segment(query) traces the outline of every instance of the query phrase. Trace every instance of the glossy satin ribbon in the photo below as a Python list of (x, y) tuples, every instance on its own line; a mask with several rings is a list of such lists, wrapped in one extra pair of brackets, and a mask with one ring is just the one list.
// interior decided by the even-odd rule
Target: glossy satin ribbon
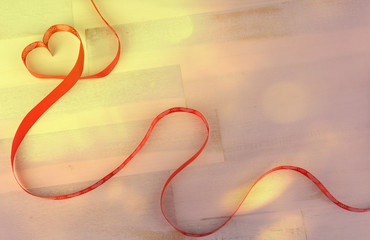
[[(95, 183), (90, 186), (79, 191), (64, 195), (48, 197), (39, 196), (32, 193), (23, 186), (18, 178), (14, 168), (16, 153), (22, 141), (30, 129), (45, 112), (75, 85), (78, 80), (82, 79), (101, 78), (106, 76), (115, 68), (120, 56), (120, 41), (116, 32), (103, 17), (92, 0), (91, 1), (95, 9), (101, 18), (112, 31), (116, 37), (118, 45), (118, 49), (116, 55), (112, 61), (105, 69), (94, 75), (82, 77), (84, 62), (84, 48), (80, 37), (77, 31), (71, 26), (59, 24), (49, 28), (44, 35), (43, 40), (32, 43), (25, 48), (22, 53), (22, 59), (29, 72), (36, 77), (41, 78), (50, 78), (63, 79), (63, 81), (28, 113), (21, 122), (17, 130), (13, 140), (11, 154), (11, 163), (13, 174), (18, 184), (24, 191), (33, 196), (45, 199), (60, 200), (71, 198), (84, 194), (98, 187), (108, 180), (121, 170), (140, 150), (144, 146), (157, 122), (169, 114), (180, 112), (193, 114), (202, 120), (207, 130), (207, 135), (203, 144), (197, 152), (189, 159), (173, 172), (165, 183), (160, 196), (160, 206), (163, 216), (172, 227), (184, 235), (195, 237), (200, 237), (209, 235), (220, 229), (233, 218), (252, 189), (258, 182), (270, 173), (280, 170), (293, 170), (305, 176), (309, 179), (324, 193), (327, 198), (340, 207), (346, 210), (354, 212), (365, 212), (370, 211), (369, 207), (365, 209), (359, 208), (351, 207), (342, 203), (332, 196), (319, 180), (306, 170), (295, 166), (279, 166), (268, 171), (258, 178), (243, 199), (240, 204), (230, 217), (219, 227), (209, 232), (201, 234), (195, 234), (186, 232), (173, 225), (164, 213), (163, 198), (165, 190), (173, 178), (197, 158), (201, 154), (207, 143), (209, 135), (209, 126), (204, 116), (199, 112), (193, 109), (181, 107), (177, 107), (169, 109), (163, 112), (156, 117), (151, 124), (146, 134), (140, 143), (132, 153), (118, 167)], [(61, 31), (68, 32), (76, 36), (80, 42), (79, 54), (76, 62), (73, 68), (67, 76), (57, 76), (37, 74), (27, 67), (26, 59), (28, 54), (33, 50), (40, 47), (46, 48), (49, 52), (48, 43), (51, 36), (55, 33)]]

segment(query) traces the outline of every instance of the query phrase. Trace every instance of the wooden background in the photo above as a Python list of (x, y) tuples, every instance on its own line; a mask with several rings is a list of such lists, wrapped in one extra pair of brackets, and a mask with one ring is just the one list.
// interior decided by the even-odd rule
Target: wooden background
[[(370, 207), (369, 172), (370, 136), (370, 5), (367, 0), (144, 0), (138, 1), (96, 0), (97, 7), (117, 31), (122, 41), (122, 58), (112, 74), (102, 79), (80, 81), (73, 89), (47, 112), (31, 130), (17, 154), (17, 169), (21, 180), (32, 192), (45, 196), (68, 193), (89, 185), (117, 166), (138, 144), (155, 116), (169, 107), (184, 106), (197, 109), (205, 115), (211, 126), (210, 143), (198, 160), (176, 178), (165, 194), (166, 211), (179, 228), (200, 234), (216, 227), (231, 214), (251, 185), (261, 174), (278, 165), (296, 165), (311, 171), (341, 201), (355, 207)], [(27, 44), (41, 39), (44, 32), (51, 25), (61, 23), (73, 25), (82, 35), (86, 52), (85, 75), (97, 72), (112, 60), (117, 46), (112, 35), (87, 0), (15, 0), (3, 0), (0, 9), (0, 239), (14, 240), (111, 239), (143, 240), (162, 239), (191, 239), (176, 232), (166, 223), (160, 212), (159, 198), (162, 187), (172, 171), (194, 153), (203, 142), (206, 132), (200, 120), (185, 114), (173, 114), (160, 122), (140, 154), (120, 173), (101, 187), (83, 196), (63, 201), (41, 200), (27, 195), (15, 184), (10, 167), (10, 151), (12, 138), (23, 116), (58, 84), (60, 80), (36, 79), (29, 74), (21, 62), (20, 53)], [(236, 217), (220, 231), (203, 239), (215, 240), (370, 239), (370, 215), (346, 212), (333, 204), (309, 181), (297, 173), (282, 171), (271, 175), (256, 186)], [(54, 57), (39, 49), (29, 55), (28, 64), (35, 72), (49, 74), (66, 74), (74, 64), (78, 50), (78, 42), (71, 34), (57, 33), (50, 42)]]

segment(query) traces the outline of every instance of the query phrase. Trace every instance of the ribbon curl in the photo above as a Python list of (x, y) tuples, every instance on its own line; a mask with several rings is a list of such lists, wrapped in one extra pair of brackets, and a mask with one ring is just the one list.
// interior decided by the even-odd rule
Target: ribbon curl
[[(118, 167), (95, 183), (83, 189), (69, 194), (47, 197), (36, 195), (25, 188), (17, 177), (15, 169), (15, 158), (18, 148), (30, 129), (45, 112), (64, 95), (81, 79), (86, 79), (101, 78), (110, 74), (117, 64), (120, 57), (120, 40), (117, 34), (110, 24), (106, 21), (99, 11), (94, 2), (91, 0), (92, 4), (102, 20), (109, 27), (116, 37), (118, 45), (118, 49), (116, 55), (110, 64), (101, 71), (93, 75), (82, 77), (84, 62), (84, 48), (80, 37), (77, 31), (71, 26), (61, 24), (55, 25), (49, 28), (44, 35), (43, 40), (32, 43), (25, 48), (22, 53), (22, 59), (26, 67), (31, 74), (38, 78), (42, 78), (63, 79), (63, 81), (33, 108), (22, 120), (16, 132), (12, 143), (11, 156), (11, 165), (13, 174), (18, 184), (27, 193), (38, 198), (53, 200), (61, 200), (76, 197), (86, 193), (100, 186), (111, 178), (126, 166), (141, 149), (145, 144), (158, 121), (170, 114), (180, 112), (193, 114), (200, 118), (204, 124), (207, 130), (207, 135), (203, 144), (197, 152), (172, 173), (165, 183), (160, 196), (160, 208), (163, 215), (167, 222), (177, 231), (187, 236), (196, 237), (202, 237), (214, 233), (226, 225), (235, 215), (255, 185), (266, 176), (278, 170), (290, 170), (295, 171), (303, 175), (312, 181), (323, 193), (328, 199), (338, 206), (348, 211), (355, 212), (369, 212), (370, 208), (357, 208), (346, 205), (339, 201), (333, 196), (330, 193), (319, 180), (306, 170), (302, 168), (293, 166), (278, 166), (268, 171), (256, 180), (239, 205), (232, 215), (227, 218), (223, 224), (208, 233), (197, 234), (186, 232), (178, 228), (169, 220), (164, 211), (163, 200), (164, 193), (167, 187), (174, 177), (178, 174), (196, 159), (204, 149), (207, 143), (209, 136), (209, 126), (204, 116), (196, 110), (183, 107), (179, 107), (171, 108), (163, 112), (156, 117), (151, 124), (146, 134), (140, 143), (136, 148)], [(73, 68), (67, 76), (59, 76), (38, 74), (29, 69), (26, 62), (27, 56), (32, 50), (40, 47), (44, 47), (50, 52), (48, 45), (50, 37), (55, 33), (61, 31), (69, 32), (76, 36), (80, 42), (79, 54), (76, 62)]]

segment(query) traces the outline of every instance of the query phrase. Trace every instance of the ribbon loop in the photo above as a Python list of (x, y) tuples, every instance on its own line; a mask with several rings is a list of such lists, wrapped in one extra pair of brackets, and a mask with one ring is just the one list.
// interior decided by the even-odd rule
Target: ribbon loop
[[(117, 53), (111, 63), (101, 71), (93, 75), (82, 77), (84, 62), (84, 50), (81, 38), (78, 33), (73, 27), (62, 24), (55, 25), (49, 28), (44, 34), (43, 41), (39, 41), (32, 43), (25, 48), (22, 53), (22, 60), (29, 72), (34, 76), (40, 78), (52, 78), (63, 79), (63, 81), (28, 113), (21, 122), (17, 130), (13, 140), (11, 152), (11, 164), (13, 174), (18, 184), (24, 191), (33, 196), (45, 199), (60, 200), (76, 197), (86, 193), (100, 186), (107, 181), (125, 167), (141, 149), (145, 144), (155, 126), (161, 119), (170, 114), (180, 112), (193, 114), (200, 118), (207, 130), (207, 134), (203, 144), (197, 152), (172, 173), (165, 183), (160, 196), (160, 208), (165, 219), (174, 229), (185, 235), (193, 237), (201, 237), (209, 235), (217, 231), (227, 224), (235, 215), (255, 185), (266, 176), (278, 170), (290, 170), (295, 171), (303, 175), (312, 181), (324, 194), (327, 198), (340, 207), (346, 210), (354, 212), (369, 212), (370, 208), (357, 208), (346, 205), (342, 203), (332, 196), (320, 181), (305, 169), (293, 166), (280, 166), (272, 169), (265, 173), (259, 178), (255, 182), (232, 215), (228, 217), (224, 223), (220, 226), (209, 232), (201, 234), (188, 233), (175, 226), (167, 217), (164, 211), (163, 198), (166, 188), (173, 179), (199, 156), (206, 146), (209, 136), (209, 126), (205, 117), (198, 111), (193, 109), (182, 107), (177, 107), (168, 109), (158, 115), (151, 124), (146, 134), (140, 143), (136, 148), (118, 167), (95, 183), (88, 187), (76, 192), (64, 195), (45, 197), (36, 195), (32, 193), (23, 186), (17, 177), (15, 170), (15, 157), (18, 149), (24, 138), (30, 129), (45, 112), (74, 86), (78, 80), (82, 79), (97, 78), (101, 78), (110, 74), (117, 64), (120, 57), (120, 41), (116, 32), (103, 17), (92, 0), (91, 1), (100, 17), (112, 31), (116, 37), (118, 45)], [(65, 31), (73, 34), (80, 40), (80, 46), (78, 58), (73, 68), (67, 76), (53, 76), (34, 73), (27, 67), (26, 60), (29, 53), (33, 50), (40, 47), (46, 48), (50, 52), (48, 45), (50, 38), (55, 32)]]

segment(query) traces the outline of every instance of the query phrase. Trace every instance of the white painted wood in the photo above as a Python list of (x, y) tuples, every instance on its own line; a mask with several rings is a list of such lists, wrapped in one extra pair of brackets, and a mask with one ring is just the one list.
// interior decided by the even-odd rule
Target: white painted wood
[[(211, 125), (211, 138), (208, 146), (198, 160), (175, 179), (165, 194), (166, 213), (181, 229), (201, 233), (218, 226), (235, 208), (251, 185), (261, 174), (278, 165), (297, 165), (310, 171), (341, 201), (355, 207), (370, 207), (369, 173), (370, 137), (370, 3), (362, 0), (321, 0), (285, 1), (276, 0), (154, 1), (123, 2), (116, 0), (96, 1), (97, 5), (113, 24), (122, 40), (122, 58), (113, 73), (104, 79), (84, 80), (43, 116), (31, 131), (20, 150), (17, 166), (24, 184), (37, 193), (47, 196), (64, 193), (83, 188), (119, 164), (140, 141), (153, 118), (168, 107), (187, 106), (203, 112)], [(7, 29), (0, 36), (0, 162), (0, 239), (15, 240), (22, 239), (133, 239), (192, 239), (175, 232), (160, 215), (159, 198), (162, 187), (172, 171), (194, 153), (204, 140), (205, 130), (197, 118), (177, 113), (162, 120), (142, 152), (118, 175), (99, 188), (83, 196), (63, 201), (48, 201), (25, 195), (16, 184), (10, 169), (11, 140), (21, 119), (33, 106), (60, 81), (34, 79), (22, 65), (20, 54), (24, 46), (41, 38), (44, 28), (59, 23), (73, 24), (83, 37), (87, 56), (85, 74), (97, 72), (113, 58), (116, 46), (108, 30), (101, 22), (88, 1), (64, 0), (60, 4), (41, 1), (17, 2), (14, 6), (7, 0), (0, 8), (0, 26)], [(303, 239), (370, 239), (370, 215), (346, 212), (327, 200), (312, 183), (297, 173), (282, 171), (269, 176), (256, 186), (236, 217), (220, 231), (202, 239), (217, 240), (254, 239), (258, 240)], [(30, 63), (39, 71), (52, 64), (56, 72), (68, 72), (73, 54), (64, 54), (58, 51), (73, 51), (74, 38), (55, 36), (55, 61), (43, 52), (34, 53)], [(56, 44), (62, 40), (65, 44), (62, 49)]]

